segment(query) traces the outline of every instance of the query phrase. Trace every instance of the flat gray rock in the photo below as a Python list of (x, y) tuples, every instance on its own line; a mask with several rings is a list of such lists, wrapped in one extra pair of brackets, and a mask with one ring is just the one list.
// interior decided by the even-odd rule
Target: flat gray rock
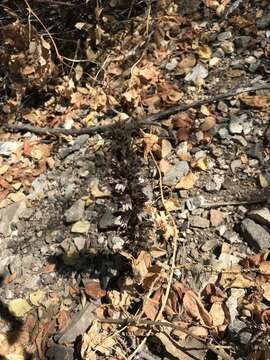
[(74, 358), (74, 350), (71, 348), (61, 345), (53, 345), (47, 350), (46, 354), (46, 358), (49, 360), (73, 360)]
[(208, 228), (210, 224), (209, 220), (205, 218), (198, 216), (191, 216), (189, 220), (190, 224), (190, 226), (198, 228)]
[(253, 220), (247, 218), (242, 221), (241, 227), (243, 232), (244, 238), (250, 246), (255, 248), (258, 250), (262, 250), (269, 249), (270, 247), (270, 234), (260, 225), (254, 222)]
[(99, 228), (102, 230), (107, 230), (116, 226), (120, 224), (117, 223), (117, 217), (114, 216), (110, 209), (107, 209), (103, 215), (102, 216), (99, 223)]
[(78, 336), (82, 335), (90, 326), (92, 321), (96, 318), (95, 311), (99, 304), (98, 302), (96, 303), (91, 302), (86, 305), (80, 312), (76, 314), (70, 323), (64, 331), (60, 334), (56, 335), (56, 338), (59, 344), (69, 344), (74, 342)]
[(267, 208), (263, 208), (258, 210), (254, 210), (250, 212), (249, 211), (248, 217), (252, 219), (256, 222), (263, 225), (270, 226), (270, 210)]
[(73, 223), (78, 221), (81, 220), (84, 214), (85, 206), (85, 202), (82, 200), (77, 200), (69, 209), (65, 211), (65, 219), (67, 223)]
[(180, 180), (183, 177), (187, 174), (189, 170), (189, 166), (187, 162), (188, 161), (177, 161), (168, 172), (168, 173), (165, 174), (163, 178), (163, 184), (167, 186), (175, 186)]
[(19, 221), (19, 216), (24, 212), (26, 208), (26, 204), (25, 201), (20, 201), (18, 202), (13, 204), (7, 207), (0, 210), (0, 233), (4, 235), (5, 236), (9, 235), (9, 234), (11, 230), (10, 225), (15, 223)]

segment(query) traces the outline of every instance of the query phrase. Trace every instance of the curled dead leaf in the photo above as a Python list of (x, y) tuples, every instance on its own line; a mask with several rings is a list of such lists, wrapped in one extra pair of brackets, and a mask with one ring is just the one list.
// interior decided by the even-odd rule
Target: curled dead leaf
[(186, 310), (188, 314), (197, 320), (199, 320), (202, 325), (209, 327), (211, 327), (213, 323), (213, 321), (212, 317), (205, 308), (202, 302), (196, 294), (191, 290), (187, 290), (184, 295), (183, 300), (183, 305)]
[(208, 116), (203, 120), (205, 121), (201, 124), (200, 129), (202, 131), (207, 131), (213, 128), (216, 124), (216, 118), (213, 116)]
[(270, 96), (258, 96), (242, 95), (238, 98), (246, 105), (252, 107), (261, 109), (266, 107), (269, 106), (270, 102)]

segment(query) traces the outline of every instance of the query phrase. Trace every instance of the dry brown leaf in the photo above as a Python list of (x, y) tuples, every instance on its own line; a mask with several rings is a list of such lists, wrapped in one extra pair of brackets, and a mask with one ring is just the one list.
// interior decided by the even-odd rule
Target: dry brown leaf
[(259, 269), (261, 273), (266, 275), (270, 275), (270, 261), (262, 261), (259, 266)]
[(196, 64), (196, 58), (192, 55), (188, 55), (190, 56), (185, 57), (179, 62), (178, 67), (180, 69), (189, 69), (195, 66)]
[(216, 124), (216, 118), (213, 116), (208, 116), (203, 120), (205, 121), (201, 124), (200, 129), (202, 131), (207, 131), (213, 128)]
[(152, 82), (157, 83), (159, 78), (160, 73), (159, 72), (158, 70), (153, 64), (149, 63), (147, 65), (142, 68), (138, 69), (139, 68), (134, 69), (134, 73), (133, 71), (134, 76), (138, 76), (139, 77), (145, 82)]
[(181, 141), (185, 141), (189, 140), (190, 133), (190, 129), (186, 128), (181, 128), (177, 131), (176, 135), (178, 140)]
[(224, 324), (225, 322), (225, 314), (223, 308), (222, 303), (217, 302), (213, 304), (209, 312), (213, 320), (213, 326), (220, 326)]
[(60, 332), (67, 327), (70, 321), (71, 321), (71, 317), (69, 311), (65, 310), (60, 310), (60, 311), (57, 316), (58, 327), (58, 331)]
[(107, 292), (108, 299), (109, 299), (112, 305), (116, 308), (121, 308), (121, 310), (126, 309), (128, 309), (132, 302), (132, 300), (133, 300), (131, 296), (126, 290), (119, 292), (115, 290), (112, 290)]
[(83, 335), (82, 342), (81, 351), (81, 355), (84, 360), (96, 360), (96, 352), (99, 352), (104, 355), (108, 357), (113, 350), (115, 350), (116, 345), (117, 345), (116, 341), (113, 336), (109, 335), (105, 332), (102, 332), (100, 324), (96, 321), (94, 321), (88, 332)]
[(180, 203), (178, 199), (176, 198), (171, 198), (169, 199), (165, 199), (164, 201), (164, 205), (166, 209), (168, 212), (172, 212), (181, 210), (181, 208), (182, 208)]
[(158, 95), (155, 95), (148, 97), (144, 99), (143, 100), (143, 105), (152, 109), (154, 109), (158, 107), (160, 105), (161, 101), (160, 96)]
[(55, 271), (56, 265), (57, 264), (50, 263), (52, 264), (48, 264), (43, 267), (42, 272), (43, 273), (50, 273)]
[(267, 309), (266, 308), (263, 312), (262, 310), (261, 317), (262, 322), (268, 325), (270, 325), (270, 308)]
[(159, 310), (159, 301), (157, 301), (153, 299), (147, 299), (144, 305), (142, 310), (148, 319), (152, 320), (153, 321), (155, 320)]
[(141, 251), (137, 259), (134, 259), (132, 263), (132, 266), (135, 273), (139, 274), (141, 280), (143, 280), (148, 273), (148, 271), (151, 265), (152, 260), (150, 255), (149, 252), (145, 251)]
[(197, 180), (197, 176), (191, 172), (188, 172), (190, 173), (183, 177), (182, 177), (180, 181), (179, 181), (175, 187), (177, 189), (185, 189), (187, 190), (193, 188)]
[(189, 328), (189, 330), (193, 335), (201, 337), (206, 337), (208, 336), (208, 332), (207, 328), (206, 328), (202, 326), (193, 326)]
[(35, 159), (39, 160), (43, 158), (46, 158), (50, 156), (52, 146), (51, 145), (41, 144), (35, 144), (37, 145), (33, 145), (31, 149), (31, 157)]
[(270, 96), (259, 96), (241, 95), (239, 98), (244, 104), (249, 106), (252, 107), (261, 109), (266, 107), (269, 106), (270, 102)]
[(193, 120), (189, 115), (189, 114), (184, 112), (179, 114), (173, 118), (173, 123), (176, 128), (191, 128), (191, 127), (193, 124)]
[(263, 290), (264, 291), (263, 296), (267, 301), (270, 301), (270, 282), (268, 282), (266, 283), (261, 285), (261, 286)]
[(84, 289), (87, 296), (88, 295), (90, 298), (95, 299), (95, 300), (105, 296), (106, 295), (106, 291), (105, 290), (101, 288), (100, 282), (99, 280), (91, 279), (92, 280), (88, 280), (84, 285)]
[(151, 151), (154, 152), (160, 150), (160, 146), (158, 144), (159, 139), (157, 135), (148, 133), (146, 133), (142, 131), (144, 144), (145, 144), (144, 155), (144, 159), (147, 160), (148, 158), (148, 156)]
[(200, 321), (202, 325), (210, 327), (211, 325), (212, 327), (212, 318), (211, 316), (205, 308), (198, 296), (191, 290), (187, 290), (184, 295), (183, 300), (183, 305), (189, 315), (190, 315), (195, 319)]
[(167, 94), (166, 99), (168, 103), (174, 104), (179, 102), (183, 96), (183, 93), (174, 89), (171, 89)]
[(206, 352), (205, 348), (202, 349), (202, 345), (200, 341), (191, 337), (187, 337), (183, 340), (174, 341), (171, 336), (165, 332), (160, 332), (155, 334), (155, 335), (162, 343), (165, 347), (168, 353), (172, 355), (174, 358), (178, 359), (185, 360), (204, 359)]

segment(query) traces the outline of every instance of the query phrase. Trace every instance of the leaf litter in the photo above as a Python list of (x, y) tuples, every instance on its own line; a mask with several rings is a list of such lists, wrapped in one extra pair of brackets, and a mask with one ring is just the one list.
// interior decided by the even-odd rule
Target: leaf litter
[[(164, 0), (127, 4), (123, 1), (77, 3), (71, 0), (65, 8), (61, 2), (44, 6), (25, 1), (16, 9), (6, 0), (0, 11), (1, 33), (0, 70), (5, 86), (1, 92), (1, 108), (3, 116), (3, 132), (0, 147), (0, 231), (6, 242), (0, 262), (3, 279), (0, 302), (7, 303), (8, 316), (0, 316), (0, 355), (10, 359), (22, 359), (29, 354), (52, 358), (58, 353), (61, 358), (88, 359), (131, 359), (136, 355), (143, 359), (174, 357), (184, 359), (205, 358), (212, 352), (224, 359), (267, 358), (270, 295), (269, 278), (270, 219), (266, 212), (254, 218), (254, 212), (268, 209), (269, 166), (268, 127), (269, 90), (261, 90), (216, 101), (215, 96), (237, 87), (264, 81), (267, 76), (269, 5), (263, 1), (242, 8), (241, 2), (227, 0), (198, 2), (186, 7), (178, 2)], [(28, 124), (37, 128), (79, 129), (114, 124), (118, 126), (111, 134), (72, 137), (63, 133), (58, 139), (40, 134), (10, 132), (8, 126)], [(165, 111), (180, 103), (189, 104), (210, 95), (213, 100), (199, 108), (191, 108), (129, 132), (124, 125), (129, 118), (139, 121), (150, 115)], [(77, 199), (84, 202), (84, 210), (73, 215), (76, 221), (66, 222), (66, 213), (71, 207), (75, 213)], [(205, 198), (210, 208), (204, 207), (198, 197)], [(241, 167), (232, 162), (241, 158)], [(55, 23), (62, 26), (58, 34)], [(14, 333), (15, 340), (10, 341), (10, 333)], [(255, 197), (263, 201), (252, 202)]]

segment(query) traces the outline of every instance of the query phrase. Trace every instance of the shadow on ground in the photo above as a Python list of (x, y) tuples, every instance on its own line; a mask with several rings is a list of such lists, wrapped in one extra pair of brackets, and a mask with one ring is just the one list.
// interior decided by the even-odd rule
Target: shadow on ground
[[(22, 320), (14, 315), (9, 309), (7, 305), (2, 301), (0, 299), (0, 319), (4, 321), (8, 324), (9, 328), (6, 334), (9, 346), (10, 345), (12, 345), (16, 343), (16, 342), (19, 338), (24, 324)], [(33, 355), (25, 351), (23, 355), (24, 356), (24, 360), (31, 360), (33, 359)], [(0, 287), (3, 286), (4, 276), (0, 274)], [(0, 355), (0, 360), (6, 360), (6, 358), (5, 357)]]

